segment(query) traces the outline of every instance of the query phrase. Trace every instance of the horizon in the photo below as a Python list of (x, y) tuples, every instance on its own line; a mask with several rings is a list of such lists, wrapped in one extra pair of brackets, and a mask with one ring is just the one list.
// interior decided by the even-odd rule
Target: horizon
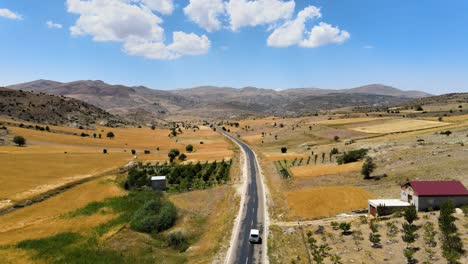
[[(407, 91), (411, 90), (439, 94), (468, 91), (468, 60), (468, 30), (464, 25), (468, 24), (464, 11), (468, 9), (468, 1), (453, 1), (448, 5), (440, 5), (440, 1), (430, 0), (423, 4), (400, 0), (389, 3), (378, 3), (368, 0), (345, 2), (318, 0), (311, 1), (277, 0), (247, 1), (210, 0), (158, 1), (145, 0), (37, 1), (18, 0), (13, 2), (0, 0), (0, 32), (7, 41), (0, 42), (0, 58), (9, 64), (2, 66), (1, 87), (41, 79), (56, 80), (62, 82), (81, 80), (102, 80), (107, 83), (131, 86), (143, 86), (158, 90), (174, 90), (205, 86), (241, 88), (246, 87), (260, 87), (264, 89), (281, 90), (296, 88), (346, 89), (373, 84), (381, 84)], [(129, 17), (124, 22), (118, 17)]]
[(248, 88), (252, 88), (266, 90), (272, 90), (276, 92), (298, 89), (312, 89), (337, 91), (342, 90), (346, 90), (358, 88), (375, 85), (380, 86), (384, 86), (390, 88), (394, 88), (402, 91), (409, 92), (413, 91), (416, 92), (423, 92), (427, 93), (431, 95), (442, 95), (440, 94), (430, 93), (420, 90), (408, 89), (410, 90), (403, 89), (380, 83), (374, 83), (361, 85), (353, 87), (341, 88), (333, 88), (311, 87), (299, 87), (279, 88), (277, 89), (261, 87), (251, 86), (234, 87), (232, 86), (224, 86), (208, 85), (210, 84), (190, 87), (182, 87), (171, 89), (165, 89), (155, 88), (144, 85), (130, 85), (118, 83), (111, 83), (104, 80), (98, 80), (100, 79), (92, 80), (82, 80), (64, 81), (60, 81), (47, 79), (38, 79), (24, 82), (5, 85), (0, 85), (0, 87), (4, 87), (7, 88), (11, 86), (29, 83), (40, 81), (45, 81), (58, 82), (63, 84), (75, 82), (85, 81), (98, 82), (102, 82), (109, 85), (120, 85), (132, 88), (144, 87), (153, 90), (172, 91), (193, 89), (202, 88), (209, 88), (207, 87), (215, 88), (224, 89), (222, 88), (231, 89), (235, 89), (239, 90)]

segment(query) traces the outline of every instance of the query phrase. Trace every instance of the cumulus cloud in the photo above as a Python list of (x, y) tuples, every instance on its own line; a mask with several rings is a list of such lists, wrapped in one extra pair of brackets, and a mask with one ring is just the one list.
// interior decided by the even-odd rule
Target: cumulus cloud
[(341, 30), (337, 27), (334, 27), (329, 24), (321, 22), (319, 24), (313, 27), (309, 33), (309, 37), (301, 42), (299, 46), (310, 48), (321, 46), (334, 43), (336, 44), (340, 44), (344, 42), (350, 38), (350, 34), (346, 30)]
[(212, 32), (220, 29), (221, 25), (220, 16), (225, 15), (225, 6), (223, 0), (190, 0), (190, 3), (184, 8), (184, 12), (188, 18), (207, 31)]
[(152, 10), (166, 15), (172, 14), (172, 13), (174, 9), (174, 4), (172, 0), (132, 0), (133, 2), (142, 3)]
[(229, 15), (230, 23), (230, 28), (234, 31), (236, 31), (242, 27), (269, 24), (276, 22), (283, 19), (290, 19), (294, 11), (295, 3), (293, 0), (289, 1), (273, 0), (257, 0), (253, 1), (243, 0), (229, 0), (226, 4), (226, 9)]
[(340, 44), (350, 38), (349, 32), (345, 31), (324, 22), (321, 22), (317, 25), (313, 26), (310, 31), (306, 31), (306, 22), (309, 20), (321, 17), (320, 9), (314, 6), (309, 6), (299, 12), (295, 19), (286, 21), (284, 24), (276, 28), (270, 35), (267, 40), (267, 45), (273, 47), (288, 47), (294, 45), (306, 48), (313, 48), (333, 43)]
[(53, 29), (61, 29), (62, 27), (62, 25), (58, 23), (53, 22), (53, 21), (50, 20), (46, 22), (47, 27)]
[(206, 54), (210, 48), (211, 44), (206, 35), (199, 36), (193, 33), (188, 34), (183, 32), (173, 32), (173, 43), (167, 46), (160, 42), (133, 41), (129, 41), (124, 44), (124, 50), (127, 54), (142, 56), (152, 59), (176, 59), (186, 55), (197, 55)]
[[(165, 44), (164, 28), (162, 26), (163, 20), (152, 11), (157, 10), (160, 12), (164, 9), (157, 9), (157, 6), (147, 4), (151, 3), (155, 4), (156, 0), (89, 0), (85, 1), (81, 0), (68, 0), (67, 3), (68, 12), (78, 14), (79, 17), (73, 26), (70, 28), (71, 34), (76, 36), (91, 35), (94, 41), (115, 41), (124, 43), (123, 48), (126, 53), (133, 55), (143, 56), (152, 59), (174, 59), (179, 58), (184, 55), (197, 55), (206, 53), (210, 47), (210, 43), (208, 39), (205, 35), (199, 36), (193, 33), (173, 32), (173, 43), (169, 45)], [(160, 1), (169, 3), (173, 1)]]
[(22, 16), (21, 15), (10, 10), (5, 8), (1, 8), (0, 11), (0, 17), (2, 17), (13, 20), (22, 20)]
[(307, 20), (321, 17), (320, 9), (313, 6), (309, 6), (303, 10), (298, 13), (296, 19), (285, 22), (284, 24), (274, 30), (270, 35), (267, 40), (267, 45), (273, 47), (286, 47), (298, 44), (303, 40), (305, 29), (305, 24)]

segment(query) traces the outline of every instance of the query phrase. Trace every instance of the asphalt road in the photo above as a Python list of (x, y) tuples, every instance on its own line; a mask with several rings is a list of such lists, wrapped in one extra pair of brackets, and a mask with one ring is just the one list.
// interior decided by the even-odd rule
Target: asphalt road
[(248, 240), (251, 228), (260, 230), (261, 237), (264, 238), (265, 230), (264, 190), (259, 171), (259, 166), (256, 161), (254, 153), (250, 147), (233, 136), (226, 133), (220, 129), (221, 132), (240, 145), (246, 154), (248, 171), (246, 196), (244, 201), (244, 205), (240, 220), (240, 225), (234, 241), (231, 259), (231, 263), (241, 264), (252, 263), (263, 263), (266, 252), (263, 244), (250, 244)]

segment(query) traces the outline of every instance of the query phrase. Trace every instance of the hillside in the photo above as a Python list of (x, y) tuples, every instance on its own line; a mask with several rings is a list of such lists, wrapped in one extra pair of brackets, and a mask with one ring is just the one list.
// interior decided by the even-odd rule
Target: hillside
[(239, 88), (206, 86), (168, 91), (150, 89), (143, 86), (131, 87), (120, 85), (112, 85), (99, 81), (78, 81), (65, 83), (43, 80), (32, 81), (8, 87), (14, 89), (29, 90), (62, 96), (70, 97), (87, 102), (117, 115), (140, 122), (151, 122), (155, 119), (176, 115), (193, 116), (209, 118), (239, 117), (253, 115), (257, 116), (272, 115), (299, 115), (325, 109), (362, 105), (392, 106), (403, 103), (412, 99), (430, 95), (424, 92), (412, 91), (403, 91), (393, 87), (375, 84), (350, 89), (332, 90), (313, 88), (305, 88), (289, 89), (280, 91), (253, 87)]
[(5, 88), (0, 88), (0, 116), (38, 123), (55, 125), (90, 126), (97, 124), (112, 126), (116, 126), (124, 124), (121, 119), (97, 107), (81, 101), (71, 98), (61, 97), (50, 95), (44, 93), (30, 92), (18, 90), (14, 90)]
[(445, 94), (437, 96), (433, 96), (415, 99), (403, 104), (403, 106), (410, 106), (427, 105), (440, 104), (444, 105), (447, 104), (468, 103), (468, 93), (452, 93), (448, 94)]

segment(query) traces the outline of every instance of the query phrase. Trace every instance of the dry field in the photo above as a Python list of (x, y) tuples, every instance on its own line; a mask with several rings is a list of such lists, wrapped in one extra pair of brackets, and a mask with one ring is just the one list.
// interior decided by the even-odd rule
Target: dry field
[(361, 169), (363, 162), (354, 162), (350, 163), (341, 165), (330, 164), (316, 165), (311, 165), (291, 167), (290, 170), (293, 174), (293, 177), (303, 178), (312, 177), (324, 176), (329, 175), (333, 175), (358, 171)]
[(2, 225), (0, 228), (0, 245), (12, 244), (25, 239), (32, 239), (46, 237), (62, 232), (81, 232), (87, 228), (92, 227), (109, 220), (114, 217), (112, 214), (97, 214), (89, 216), (82, 216), (70, 219), (66, 219), (62, 216), (71, 211), (81, 208), (94, 201), (100, 201), (107, 198), (126, 194), (123, 190), (112, 182), (115, 176), (107, 176), (95, 179), (77, 186), (41, 202), (0, 216), (0, 221)]
[(370, 133), (374, 134), (375, 133), (379, 134), (403, 132), (408, 131), (425, 129), (429, 128), (440, 127), (450, 125), (450, 123), (431, 121), (411, 119), (395, 119), (391, 120), (385, 121), (380, 124), (376, 124), (365, 126), (361, 126), (352, 128), (353, 130), (361, 132)]
[(291, 191), (287, 191), (285, 194), (288, 204), (291, 209), (291, 213), (295, 218), (302, 219), (311, 219), (332, 216), (344, 212), (349, 212), (353, 210), (367, 208), (367, 200), (373, 196), (362, 188), (351, 186), (338, 186), (336, 187), (326, 187), (308, 188)]
[[(393, 218), (383, 219), (378, 222), (378, 232), (381, 237), (382, 248), (372, 248), (369, 239), (370, 230), (369, 224), (358, 219), (352, 220), (341, 219), (335, 221), (340, 222), (351, 222), (351, 235), (343, 235), (341, 231), (333, 229), (329, 222), (323, 222), (303, 225), (303, 230), (297, 227), (271, 226), (271, 232), (272, 239), (269, 239), (270, 253), (270, 263), (274, 264), (285, 263), (292, 263), (293, 258), (297, 264), (309, 263), (306, 248), (307, 244), (301, 239), (310, 231), (319, 244), (327, 243), (331, 248), (330, 253), (338, 255), (341, 259), (341, 263), (407, 263), (403, 251), (407, 245), (401, 240), (402, 232), (402, 224), (406, 221), (401, 217), (391, 217)], [(440, 233), (439, 231), (437, 217), (439, 216), (438, 212), (432, 212), (430, 213), (418, 213), (419, 217), (415, 224), (422, 227), (416, 232), (418, 236), (415, 242), (412, 246), (418, 249), (414, 256), (418, 263), (425, 263), (444, 264), (448, 262), (442, 256), (440, 235), (436, 234), (434, 239), (438, 244), (434, 247), (428, 247), (424, 241), (424, 229), (422, 226), (427, 223), (432, 223), (436, 232)], [(460, 214), (456, 214), (457, 220), (456, 222), (466, 249), (467, 234), (468, 228), (468, 218)], [(460, 259), (460, 263), (467, 263), (468, 259), (468, 255), (466, 254)], [(395, 233), (389, 232), (391, 226), (396, 227)], [(430, 258), (429, 253), (426, 249), (433, 251), (433, 257)], [(328, 257), (324, 263), (333, 263)], [(323, 226), (323, 230), (318, 232), (319, 226)]]
[[(7, 126), (9, 132), (8, 141), (16, 135), (24, 136), (27, 140), (27, 145), (23, 147), (9, 146), (0, 146), (0, 165), (2, 169), (0, 176), (0, 209), (11, 206), (15, 202), (31, 198), (62, 186), (119, 168), (135, 158), (131, 153), (132, 148), (137, 151), (137, 161), (166, 161), (169, 149), (178, 148), (183, 154), (186, 145), (190, 144), (194, 145), (194, 151), (187, 154), (187, 161), (212, 161), (232, 158), (233, 147), (223, 136), (206, 127), (200, 127), (200, 131), (184, 130), (182, 134), (174, 138), (168, 137), (170, 130), (143, 128), (115, 128), (99, 127), (95, 130), (83, 130), (74, 128), (49, 126), (52, 132), (42, 131), (12, 126)], [(2, 119), (1, 122), (20, 123), (35, 125), (30, 123)], [(110, 139), (105, 136), (111, 130), (115, 135), (115, 139)], [(101, 134), (103, 138), (92, 138), (93, 133)], [(144, 155), (142, 150), (150, 150), (152, 154)], [(88, 133), (91, 137), (81, 137), (80, 133)], [(103, 149), (107, 149), (108, 154), (102, 154)]]
[(359, 118), (348, 118), (338, 119), (324, 120), (310, 123), (313, 124), (332, 125), (342, 125), (358, 123), (372, 121), (378, 120), (382, 120), (385, 118), (367, 117), (363, 117)]

